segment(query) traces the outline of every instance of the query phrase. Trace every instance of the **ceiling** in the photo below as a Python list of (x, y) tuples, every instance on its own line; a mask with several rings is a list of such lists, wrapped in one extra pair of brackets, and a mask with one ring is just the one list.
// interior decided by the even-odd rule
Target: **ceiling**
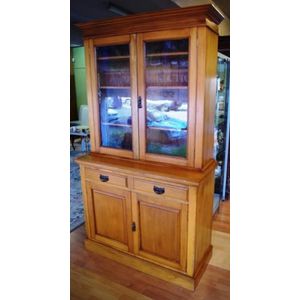
[[(118, 9), (128, 14), (134, 14), (142, 12), (157, 11), (164, 9), (188, 6), (197, 5), (213, 2), (210, 0), (143, 0), (145, 1), (137, 0), (70, 0), (70, 19), (71, 25), (70, 30), (71, 34), (70, 39), (71, 47), (82, 46), (82, 38), (80, 30), (73, 24), (100, 19), (107, 19), (121, 16), (117, 13)], [(229, 0), (213, 0), (214, 4), (229, 18), (230, 15)], [(110, 5), (114, 6), (114, 9), (109, 9)]]

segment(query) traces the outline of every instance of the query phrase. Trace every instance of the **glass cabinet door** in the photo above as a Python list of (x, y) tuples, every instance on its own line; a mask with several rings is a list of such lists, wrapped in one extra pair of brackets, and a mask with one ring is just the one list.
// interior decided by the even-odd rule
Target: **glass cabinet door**
[(174, 36), (174, 38), (159, 40), (143, 40), (143, 66), (144, 70), (143, 87), (144, 90), (141, 92), (145, 99), (144, 104), (144, 137), (145, 141), (143, 145), (146, 159), (154, 155), (161, 155), (160, 159), (166, 158), (166, 161), (171, 162), (176, 160), (188, 160), (188, 145), (190, 97), (189, 83), (190, 81), (190, 40), (189, 35), (179, 38)]
[(154, 42), (145, 42), (146, 74), (145, 82), (146, 86), (146, 151), (149, 153), (163, 154), (173, 156), (186, 157), (187, 149), (188, 93), (188, 39), (172, 40)]
[(130, 42), (122, 44), (106, 45), (100, 45), (95, 47), (96, 60), (97, 84), (97, 91), (99, 118), (98, 134), (99, 138), (97, 147), (100, 147), (102, 153), (122, 155), (122, 152), (128, 153), (123, 156), (133, 157), (133, 122), (138, 122), (132, 120), (132, 93), (133, 95), (132, 87)]

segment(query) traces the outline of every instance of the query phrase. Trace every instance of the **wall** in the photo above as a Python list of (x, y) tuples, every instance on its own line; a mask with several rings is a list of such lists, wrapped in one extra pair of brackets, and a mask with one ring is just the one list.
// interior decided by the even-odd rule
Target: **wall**
[(86, 77), (85, 58), (84, 47), (75, 47), (77, 48), (72, 48), (72, 60), (74, 75), (75, 82), (76, 98), (77, 110), (79, 113), (79, 106), (83, 104), (87, 104), (86, 82)]

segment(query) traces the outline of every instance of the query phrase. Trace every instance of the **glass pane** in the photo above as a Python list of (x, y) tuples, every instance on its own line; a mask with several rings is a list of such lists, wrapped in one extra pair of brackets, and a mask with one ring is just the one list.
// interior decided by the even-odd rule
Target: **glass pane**
[(188, 108), (188, 39), (178, 40), (158, 42), (146, 42), (146, 104), (147, 128), (146, 133), (147, 147), (146, 152), (175, 156), (186, 157), (187, 153), (187, 130)]
[(130, 76), (130, 68), (129, 45), (121, 45), (117, 46), (96, 47), (97, 59), (98, 98), (99, 101), (101, 146), (120, 149), (132, 150), (132, 140), (131, 99)]

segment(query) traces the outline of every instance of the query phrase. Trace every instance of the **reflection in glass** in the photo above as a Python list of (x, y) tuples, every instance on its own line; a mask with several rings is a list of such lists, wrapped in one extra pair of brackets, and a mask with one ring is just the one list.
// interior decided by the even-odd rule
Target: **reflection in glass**
[(129, 53), (129, 45), (123, 45), (119, 46), (115, 46), (97, 47), (97, 65), (98, 87), (98, 93), (100, 117), (100, 124), (101, 146), (120, 149), (132, 150), (132, 131), (131, 108), (130, 68)]
[(146, 113), (147, 121), (147, 128), (146, 132), (147, 138), (147, 152), (175, 156), (186, 157), (187, 153), (187, 134), (188, 100), (188, 39), (180, 40), (146, 43), (146, 103), (147, 109)]

